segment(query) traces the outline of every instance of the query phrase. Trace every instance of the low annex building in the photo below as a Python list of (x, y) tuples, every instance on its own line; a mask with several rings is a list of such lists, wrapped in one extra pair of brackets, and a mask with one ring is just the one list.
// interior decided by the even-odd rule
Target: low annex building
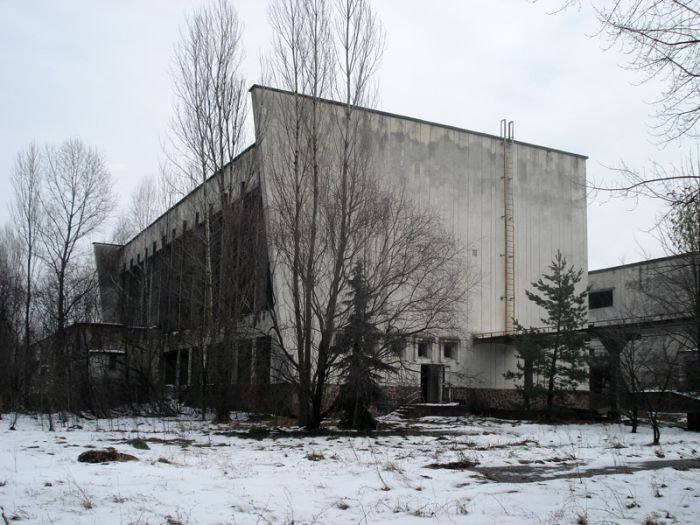
[[(586, 197), (586, 156), (514, 140), (512, 123), (502, 122), (501, 137), (369, 109), (355, 108), (361, 117), (372, 170), (384, 183), (403, 188), (418, 204), (439, 213), (447, 230), (463, 245), (469, 271), (474, 280), (467, 310), (454, 333), (430, 333), (406, 342), (401, 377), (390, 380), (415, 393), (408, 398), (430, 402), (471, 399), (475, 390), (484, 393), (479, 402), (505, 405), (513, 397), (514, 385), (503, 376), (517, 364), (513, 347), (498, 337), (513, 332), (513, 318), (525, 326), (538, 326), (543, 313), (525, 297), (525, 289), (543, 273), (559, 249), (574, 268), (587, 268)], [(221, 172), (190, 193), (125, 245), (94, 244), (104, 322), (151, 328), (159, 333), (160, 373), (166, 384), (185, 396), (199, 382), (206, 357), (203, 347), (216, 347), (217, 341), (202, 341), (201, 330), (204, 308), (201, 283), (195, 279), (203, 263), (197, 239), (202, 237), (208, 212), (221, 258), (230, 257), (229, 276), (212, 275), (220, 294), (217, 300), (226, 301), (226, 280), (233, 274), (244, 298), (238, 311), (241, 322), (236, 326), (245, 342), (232, 357), (230, 382), (238, 387), (232, 393), (239, 405), (277, 410), (293, 401), (285, 374), (285, 358), (276, 348), (276, 338), (285, 336), (284, 330), (275, 329), (272, 320), (288, 317), (282, 282), (285, 277), (276, 267), (269, 220), (274, 203), (267, 179), (276, 157), (285, 147), (280, 138), (283, 116), (297, 99), (293, 93), (256, 85), (251, 89), (256, 141)], [(325, 99), (319, 105), (323, 118), (332, 118), (339, 104)], [(232, 211), (244, 219), (224, 228), (223, 215)], [(217, 195), (208, 209), (201, 206), (202, 194)], [(585, 274), (580, 288), (589, 286)]]
[(590, 387), (596, 405), (612, 407), (618, 413), (625, 396), (644, 391), (663, 398), (656, 403), (677, 411), (696, 410), (700, 407), (697, 395), (689, 397), (682, 392), (700, 392), (700, 355), (698, 345), (700, 333), (698, 324), (700, 303), (700, 260), (697, 253), (688, 253), (595, 270), (589, 272), (589, 333), (591, 337), (590, 348), (592, 359)]

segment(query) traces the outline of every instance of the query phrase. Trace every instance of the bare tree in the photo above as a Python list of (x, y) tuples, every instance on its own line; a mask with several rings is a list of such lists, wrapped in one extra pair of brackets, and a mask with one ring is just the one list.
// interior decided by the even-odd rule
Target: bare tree
[[(231, 163), (241, 151), (247, 108), (245, 85), (241, 72), (243, 49), (241, 41), (241, 25), (233, 5), (226, 0), (219, 0), (193, 13), (182, 33), (176, 49), (173, 70), (177, 100), (172, 126), (175, 147), (171, 183), (186, 193), (199, 187), (193, 198), (197, 215), (203, 222), (197, 246), (188, 245), (198, 253), (192, 260), (198, 275), (203, 315), (199, 323), (201, 382), (203, 402), (206, 397), (207, 369), (218, 375), (215, 381), (219, 388), (229, 388), (231, 373), (230, 353), (238, 334), (244, 306), (233, 299), (244, 295), (225, 286), (225, 271), (233, 272), (229, 266), (231, 254), (220, 238), (228, 229), (240, 226), (243, 206), (233, 206), (234, 201), (243, 199), (249, 173), (233, 173)], [(227, 394), (214, 396), (221, 401), (217, 409), (217, 419), (228, 419)], [(226, 350), (218, 353), (219, 363), (210, 367), (207, 357), (215, 346)], [(221, 291), (227, 291), (229, 300), (222, 300)], [(216, 225), (214, 213), (218, 210), (221, 214)], [(206, 182), (215, 175), (211, 185)], [(236, 268), (244, 266), (238, 260)], [(238, 255), (245, 253), (240, 246)], [(223, 332), (225, 341), (219, 341)]]
[[(658, 136), (666, 142), (685, 137), (694, 142), (697, 137), (697, 125), (700, 118), (700, 9), (694, 0), (617, 0), (613, 2), (591, 0), (590, 4), (600, 23), (599, 34), (607, 38), (609, 48), (619, 45), (629, 58), (627, 67), (642, 74), (641, 83), (654, 79), (659, 80), (664, 87), (655, 102), (657, 117), (656, 129)], [(618, 185), (597, 185), (595, 189), (609, 191), (624, 197), (642, 195), (665, 199), (669, 185), (698, 179), (697, 152), (693, 161), (692, 156), (686, 164), (666, 168), (654, 162), (649, 170), (643, 172), (624, 163), (616, 170), (624, 176), (624, 182)], [(563, 8), (581, 5), (581, 0), (565, 0), (560, 4)]]
[(678, 352), (672, 339), (665, 334), (661, 333), (632, 340), (624, 346), (619, 356), (619, 364), (626, 396), (625, 407), (631, 412), (633, 424), (633, 433), (636, 429), (638, 413), (640, 408), (645, 412), (651, 425), (654, 445), (660, 444), (661, 428), (661, 421), (660, 416), (665, 404), (664, 396), (676, 385), (679, 372), (679, 361)]
[[(315, 427), (321, 420), (313, 415), (315, 400), (322, 398), (327, 369), (334, 314), (338, 298), (342, 267), (330, 267), (329, 285), (321, 287), (322, 263), (328, 263), (328, 248), (324, 258), (321, 246), (321, 201), (331, 204), (328, 197), (331, 190), (330, 165), (325, 142), (329, 125), (321, 120), (319, 98), (329, 94), (334, 75), (332, 25), (328, 2), (321, 0), (281, 0), (271, 5), (270, 18), (275, 34), (272, 64), (273, 82), (293, 93), (293, 103), (283, 110), (283, 140), (288, 147), (288, 154), (277, 159), (270, 182), (275, 195), (276, 209), (273, 241), (281, 259), (274, 262), (288, 270), (287, 283), (292, 300), (294, 343), (282, 335), (282, 319), (276, 322), (278, 343), (294, 366), (293, 378), (298, 385), (299, 415), (302, 424)], [(327, 309), (331, 323), (322, 336), (323, 343), (316, 345), (314, 305)], [(338, 239), (337, 261), (343, 261), (345, 239)], [(347, 230), (346, 216), (337, 218)], [(328, 296), (315, 298), (322, 291)]]
[(24, 362), (27, 357), (23, 351), (20, 355), (22, 328), (22, 313), (25, 297), (25, 291), (23, 287), (23, 276), (21, 270), (22, 249), (21, 242), (11, 228), (6, 225), (0, 232), (0, 408), (17, 410), (18, 406), (23, 379)]
[(688, 354), (685, 388), (691, 390), (700, 388), (700, 283), (700, 218), (699, 187), (698, 183), (691, 183), (678, 186), (666, 195), (670, 203), (668, 212), (663, 216), (659, 225), (659, 239), (669, 258), (653, 266), (653, 273), (647, 281), (640, 281), (640, 290), (644, 295), (651, 309), (666, 316), (672, 316), (684, 321), (681, 328), (668, 334), (675, 341), (678, 349)]
[(625, 0), (595, 6), (595, 11), (611, 44), (621, 43), (630, 58), (629, 67), (642, 73), (645, 80), (659, 77), (666, 85), (657, 102), (660, 131), (670, 140), (686, 135), (694, 135), (700, 115), (700, 10), (694, 0)]
[[(659, 133), (670, 141), (686, 135), (695, 136), (697, 124), (700, 119), (700, 10), (694, 0), (618, 0), (611, 2), (592, 0), (591, 5), (601, 25), (599, 32), (607, 38), (609, 47), (619, 44), (629, 58), (627, 67), (642, 74), (642, 82), (658, 78), (665, 86), (656, 102)], [(564, 0), (561, 4), (563, 8), (580, 5), (582, 0)]]
[(119, 215), (113, 236), (113, 241), (117, 244), (124, 244), (140, 232), (144, 230), (162, 213), (167, 209), (165, 205), (166, 199), (163, 195), (163, 188), (159, 187), (158, 181), (152, 177), (143, 177), (131, 194), (127, 208)]
[[(394, 336), (415, 334), (449, 325), (465, 293), (459, 246), (441, 228), (438, 218), (412, 204), (406, 195), (382, 187), (371, 158), (367, 114), (356, 105), (372, 103), (372, 78), (380, 59), (383, 45), (383, 32), (368, 3), (362, 0), (323, 1), (281, 0), (272, 4), (270, 16), (275, 35), (271, 65), (273, 82), (289, 93), (270, 93), (270, 103), (279, 102), (271, 111), (279, 121), (267, 125), (269, 135), (262, 138), (276, 145), (265, 160), (270, 194), (270, 225), (279, 308), (273, 313), (275, 343), (286, 357), (286, 378), (295, 384), (298, 396), (300, 422), (309, 428), (318, 428), (328, 404), (327, 385), (335, 376), (340, 354), (334, 349), (336, 337), (347, 327), (351, 312), (346, 300), (350, 292), (350, 281), (355, 264), (361, 264), (372, 301), (364, 314), (387, 335), (386, 342)], [(341, 104), (330, 104), (320, 99), (328, 94), (340, 99)]]
[(24, 323), (23, 344), (24, 352), (22, 378), (22, 393), (26, 402), (28, 396), (30, 369), (29, 349), (32, 339), (32, 328), (33, 286), (36, 276), (36, 256), (39, 233), (42, 227), (42, 219), (40, 213), (40, 196), (42, 181), (42, 157), (40, 148), (36, 143), (32, 143), (17, 155), (11, 179), (14, 191), (14, 199), (12, 209), (12, 215), (18, 236), (22, 244), (22, 258), (24, 274)]
[(56, 363), (54, 382), (60, 391), (65, 393), (66, 397), (57, 401), (70, 406), (70, 367), (65, 354), (65, 330), (86, 292), (85, 288), (76, 289), (76, 284), (84, 282), (80, 277), (81, 258), (84, 254), (83, 244), (91, 234), (99, 228), (112, 210), (113, 204), (111, 180), (102, 155), (96, 149), (88, 147), (79, 139), (70, 139), (59, 145), (48, 145), (45, 150), (45, 171), (40, 211), (46, 220), (40, 233), (41, 257), (46, 265), (49, 277), (51, 304), (50, 329), (55, 332), (55, 353)]

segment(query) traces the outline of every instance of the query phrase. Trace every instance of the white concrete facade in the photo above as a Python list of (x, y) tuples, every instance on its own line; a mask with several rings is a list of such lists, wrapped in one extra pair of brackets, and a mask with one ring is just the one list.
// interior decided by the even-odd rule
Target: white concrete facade
[[(528, 300), (524, 291), (546, 271), (556, 252), (561, 251), (574, 268), (587, 268), (586, 196), (586, 157), (492, 135), (356, 107), (363, 123), (372, 171), (386, 184), (403, 188), (419, 204), (439, 212), (447, 229), (464, 245), (468, 268), (476, 284), (469, 298), (468, 312), (456, 333), (436, 334), (421, 356), (418, 340), (410, 342), (404, 354), (413, 381), (419, 383), (421, 365), (443, 365), (446, 386), (494, 388), (513, 388), (502, 376), (517, 365), (513, 348), (499, 343), (472, 343), (473, 334), (503, 333), (509, 329), (505, 305), (507, 283), (513, 297), (511, 313), (523, 326), (540, 326), (543, 313)], [(104, 321), (119, 323), (115, 275), (141, 264), (199, 221), (201, 185), (124, 246), (96, 246), (98, 267), (108, 267), (101, 280)], [(232, 197), (258, 186), (262, 189), (263, 206), (269, 208), (271, 195), (265, 183), (272, 157), (285, 147), (280, 142), (280, 122), (292, 99), (292, 93), (256, 86), (251, 89), (255, 122), (256, 144), (244, 152), (223, 174)], [(275, 308), (285, 310), (284, 294), (273, 265), (272, 276)], [(504, 176), (507, 161), (511, 180), (512, 208), (507, 212)], [(328, 119), (339, 111), (340, 105), (326, 100), (320, 106)], [(506, 240), (505, 213), (511, 213), (513, 230), (510, 246)], [(269, 332), (271, 318), (263, 312), (256, 329)], [(509, 282), (506, 276), (506, 255), (510, 251), (514, 272)], [(209, 201), (216, 205), (214, 178), (209, 180)], [(273, 357), (273, 369), (282, 368), (279, 355)], [(148, 326), (159, 322), (159, 318), (144, 320)], [(588, 286), (585, 272), (581, 290)]]
[(660, 383), (670, 382), (663, 389), (697, 389), (698, 349), (697, 299), (700, 288), (700, 267), (697, 253), (689, 253), (596, 270), (589, 272), (589, 325), (592, 329), (591, 349), (595, 356), (606, 356), (608, 351), (600, 340), (595, 338), (595, 329), (607, 330), (627, 341), (618, 350), (637, 363), (627, 363), (627, 367), (633, 367), (639, 376), (643, 387), (654, 389), (660, 388)]
[[(516, 368), (513, 348), (498, 344), (471, 344), (472, 334), (501, 333), (509, 329), (504, 305), (506, 282), (505, 259), (506, 253), (504, 172), (506, 147), (511, 148), (512, 203), (514, 275), (511, 284), (514, 298), (513, 315), (524, 326), (540, 326), (543, 313), (526, 298), (525, 290), (545, 272), (558, 250), (562, 252), (571, 266), (585, 270), (580, 290), (587, 288), (586, 177), (585, 156), (515, 141), (507, 143), (500, 137), (371, 110), (360, 110), (357, 118), (362, 118), (374, 174), (388, 183), (405, 189), (420, 204), (439, 212), (446, 226), (464, 246), (468, 265), (478, 284), (469, 298), (469, 312), (459, 333), (444, 334), (433, 340), (429, 356), (419, 356), (416, 341), (404, 356), (419, 370), (421, 364), (440, 364), (446, 367), (445, 381), (448, 385), (496, 388), (513, 388), (503, 377), (503, 373)], [(262, 185), (273, 158), (285, 145), (279, 143), (281, 122), (293, 101), (292, 93), (256, 86), (252, 90)], [(338, 114), (341, 106), (327, 100), (321, 108), (325, 115)], [(445, 355), (445, 342), (458, 341), (458, 352)], [(283, 292), (277, 285), (274, 292), (279, 299)]]

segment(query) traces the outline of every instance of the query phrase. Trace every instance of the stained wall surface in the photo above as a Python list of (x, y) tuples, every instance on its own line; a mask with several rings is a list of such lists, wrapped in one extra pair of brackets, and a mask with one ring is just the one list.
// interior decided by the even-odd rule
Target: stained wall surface
[[(489, 387), (509, 387), (503, 378), (504, 372), (515, 367), (513, 349), (499, 345), (471, 344), (471, 335), (502, 332), (507, 328), (504, 300), (506, 283), (505, 256), (504, 140), (499, 137), (375, 111), (363, 110), (355, 113), (363, 122), (366, 143), (373, 149), (369, 159), (374, 173), (388, 184), (404, 189), (419, 204), (439, 213), (447, 227), (463, 245), (470, 274), (477, 281), (469, 299), (469, 308), (458, 334), (439, 334), (447, 338), (458, 337), (460, 341), (457, 359), (447, 359), (441, 350), (441, 338), (435, 342), (437, 350), (430, 362), (445, 364), (448, 370), (446, 381), (450, 383), (450, 373), (455, 384), (478, 381)], [(565, 255), (569, 264), (581, 270), (587, 268), (585, 165), (586, 157), (513, 140), (510, 144), (513, 204), (514, 316), (524, 326), (541, 326), (542, 311), (526, 299), (525, 289), (546, 271), (558, 249)], [(293, 101), (291, 93), (256, 86), (252, 89), (257, 139), (261, 148), (261, 168), (263, 184), (273, 158), (285, 149), (280, 142), (282, 123)], [(342, 106), (328, 101), (321, 109), (328, 119), (337, 118)], [(579, 290), (584, 290), (588, 285), (585, 271)], [(275, 287), (275, 294), (279, 300), (284, 293), (281, 287)]]
[[(505, 388), (513, 386), (502, 378), (504, 373), (515, 368), (514, 349), (505, 345), (472, 343), (472, 334), (502, 333), (508, 326), (504, 301), (506, 292), (505, 263), (506, 259), (504, 173), (506, 147), (510, 150), (509, 173), (512, 178), (513, 274), (514, 316), (524, 326), (539, 326), (543, 313), (525, 298), (525, 289), (545, 271), (557, 251), (561, 251), (574, 268), (587, 268), (585, 157), (518, 141), (506, 142), (500, 137), (371, 110), (354, 111), (364, 131), (363, 146), (368, 148), (369, 169), (385, 184), (403, 189), (419, 204), (439, 214), (446, 228), (454, 234), (463, 247), (470, 277), (475, 283), (469, 296), (469, 307), (456, 333), (435, 334), (429, 356), (417, 356), (417, 340), (405, 353), (415, 375), (423, 364), (444, 364), (446, 384)], [(285, 155), (283, 120), (294, 99), (290, 93), (257, 86), (252, 89), (256, 145), (245, 153), (225, 175), (233, 195), (259, 185), (262, 191), (263, 205), (268, 211), (273, 205), (267, 181), (274, 159)], [(201, 185), (123, 247), (98, 247), (96, 251), (101, 267), (112, 273), (129, 272), (143, 264), (166, 244), (197, 224), (203, 190)], [(272, 273), (275, 314), (282, 323), (290, 313), (283, 283), (285, 278), (275, 267), (275, 255), (270, 247), (269, 259)], [(320, 111), (326, 120), (337, 119), (342, 107), (332, 102), (322, 102)], [(110, 291), (102, 300), (114, 311), (114, 297)], [(458, 341), (457, 352), (447, 354), (447, 344)], [(584, 290), (588, 283), (585, 274), (579, 288)], [(107, 274), (100, 276), (101, 282), (107, 283)], [(148, 318), (143, 323), (150, 324), (157, 320)], [(206, 184), (214, 191), (213, 179)]]

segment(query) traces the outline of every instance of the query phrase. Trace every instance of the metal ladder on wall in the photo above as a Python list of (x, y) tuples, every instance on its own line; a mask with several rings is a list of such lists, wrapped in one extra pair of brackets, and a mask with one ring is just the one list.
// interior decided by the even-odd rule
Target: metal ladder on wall
[(514, 122), (502, 118), (500, 127), (503, 146), (503, 154), (504, 164), (502, 181), (503, 179), (504, 213), (503, 217), (504, 225), (504, 251), (502, 255), (504, 259), (504, 293), (502, 299), (504, 303), (504, 330), (507, 334), (513, 331), (513, 320), (515, 316), (515, 232), (513, 209), (513, 185), (514, 165), (513, 156)]

